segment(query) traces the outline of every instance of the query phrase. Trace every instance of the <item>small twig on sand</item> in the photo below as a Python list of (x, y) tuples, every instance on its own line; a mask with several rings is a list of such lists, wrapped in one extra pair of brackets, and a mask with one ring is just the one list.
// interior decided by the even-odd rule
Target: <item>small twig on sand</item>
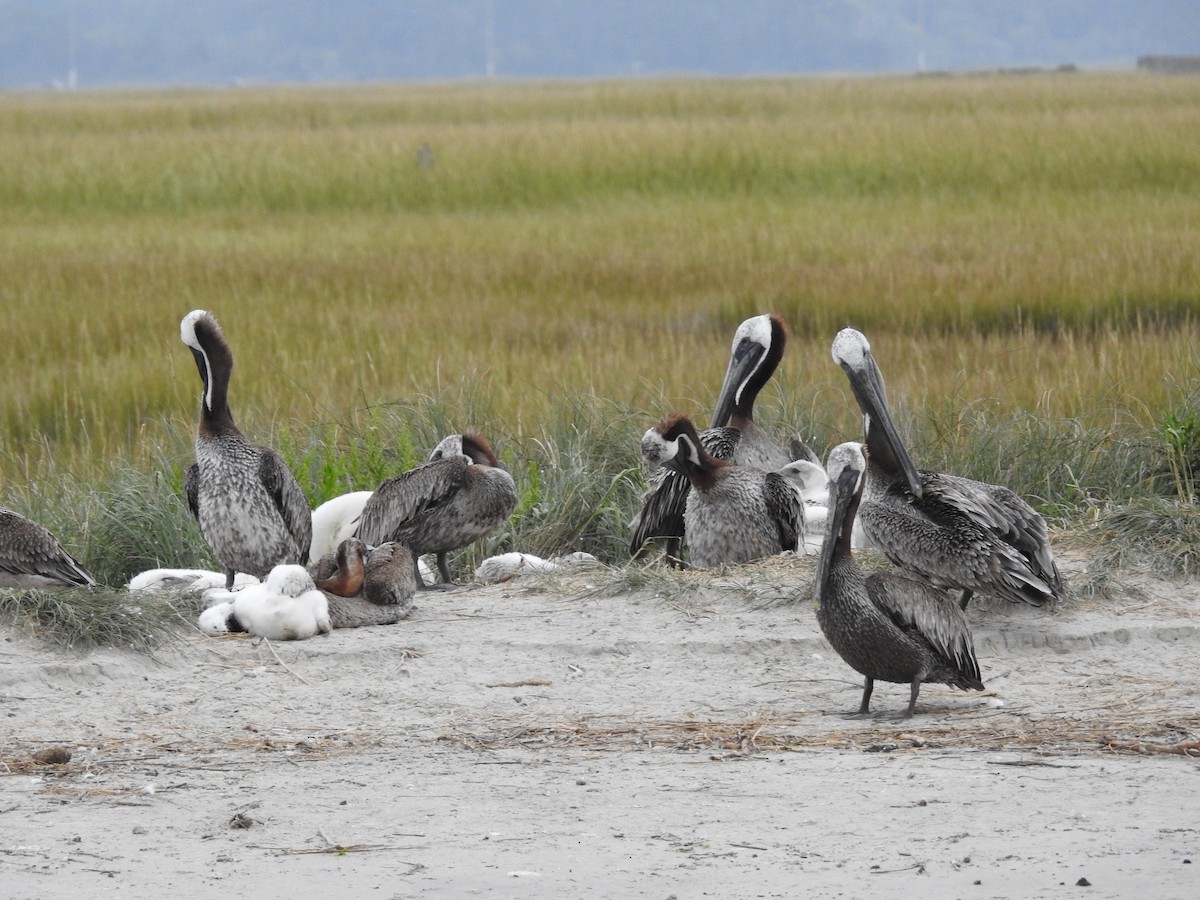
[(889, 874), (903, 872), (913, 870), (917, 870), (920, 874), (925, 872), (925, 863), (915, 863), (908, 866), (892, 869), (874, 869), (870, 870), (870, 874)]
[(484, 686), (490, 688), (513, 688), (529, 686), (551, 686), (553, 682), (546, 679), (525, 679), (512, 682), (489, 683)]
[(275, 659), (282, 667), (286, 671), (302, 683), (306, 685), (311, 685), (308, 681), (289, 668), (278, 655), (269, 639), (263, 637), (262, 641), (268, 648)]

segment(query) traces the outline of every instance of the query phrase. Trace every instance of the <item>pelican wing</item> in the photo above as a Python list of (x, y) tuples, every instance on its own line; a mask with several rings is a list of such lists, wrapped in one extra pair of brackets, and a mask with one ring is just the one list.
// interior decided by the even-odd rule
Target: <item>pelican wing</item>
[(778, 472), (771, 472), (765, 474), (764, 489), (764, 496), (768, 513), (776, 525), (781, 545), (785, 550), (797, 550), (799, 540), (804, 532), (804, 504), (788, 477)]
[(472, 461), (468, 457), (459, 455), (440, 459), (417, 467), (381, 483), (363, 508), (356, 535), (370, 547), (375, 547), (391, 540), (398, 528), (422, 512), (445, 503), (462, 485)]
[(287, 530), (291, 535), (300, 551), (302, 564), (307, 564), (312, 540), (312, 510), (294, 475), (277, 452), (268, 448), (259, 448), (259, 478), (281, 516)]
[(867, 592), (872, 603), (898, 627), (912, 638), (921, 641), (968, 680), (981, 683), (981, 677), (966, 616), (950, 596), (924, 583), (890, 573), (874, 573), (866, 577)]
[(95, 585), (95, 580), (73, 557), (63, 549), (55, 537), (45, 528), (13, 511), (0, 508), (0, 571), (19, 578), (23, 576), (39, 576), (61, 582), (65, 585)]
[(984, 532), (1013, 549), (1018, 568), (1026, 569), (1027, 573), (1009, 572), (1012, 577), (1049, 596), (1057, 596), (1061, 592), (1062, 582), (1050, 548), (1048, 530), (1045, 520), (1026, 502), (1008, 488), (941, 473), (921, 472), (926, 491), (923, 504), (933, 519), (950, 509), (956, 509)]
[(198, 520), (199, 514), (200, 473), (198, 463), (194, 463), (186, 470), (184, 485), (185, 497), (188, 509), (193, 517)]
[[(651, 475), (642, 508), (631, 522), (633, 533), (630, 544), (630, 556), (637, 556), (647, 541), (656, 538), (684, 538), (684, 513), (690, 488), (690, 478), (673, 466), (665, 464)], [(709, 428), (699, 434), (701, 443), (708, 454), (720, 459), (731, 460), (741, 439), (741, 430), (731, 427)]]

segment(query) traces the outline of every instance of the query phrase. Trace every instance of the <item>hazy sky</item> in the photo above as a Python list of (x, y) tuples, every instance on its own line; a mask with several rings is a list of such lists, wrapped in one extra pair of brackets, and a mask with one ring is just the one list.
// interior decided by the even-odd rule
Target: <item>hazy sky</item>
[(0, 87), (64, 84), (74, 70), (78, 85), (303, 82), (501, 77), (581, 77), (687, 73), (721, 75), (832, 72), (876, 72), (1029, 66), (1132, 67), (1139, 54), (1200, 54), (1200, 0), (604, 0), (197, 0), (0, 0)]

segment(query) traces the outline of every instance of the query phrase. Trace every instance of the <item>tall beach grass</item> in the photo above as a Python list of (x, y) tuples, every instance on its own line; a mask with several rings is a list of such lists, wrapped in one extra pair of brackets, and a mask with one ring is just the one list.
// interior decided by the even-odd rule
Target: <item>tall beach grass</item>
[[(1198, 391), (1196, 332), (1200, 298), (1200, 80), (1080, 74), (1013, 78), (783, 79), (373, 86), (357, 88), (0, 95), (0, 296), (6, 315), (0, 411), (0, 502), (40, 515), (111, 582), (150, 562), (182, 564), (207, 558), (176, 493), (188, 462), (201, 382), (177, 329), (188, 309), (211, 308), (221, 321), (236, 353), (231, 403), (242, 430), (285, 451), (314, 504), (342, 491), (369, 487), (420, 459), (441, 435), (474, 424), (492, 436), (523, 492), (519, 513), (505, 531), (455, 560), (460, 574), (483, 552), (514, 547), (541, 554), (581, 548), (618, 562), (641, 483), (636, 440), (667, 409), (708, 417), (736, 323), (762, 310), (781, 313), (793, 334), (780, 374), (762, 397), (760, 420), (825, 445), (860, 434), (861, 422), (828, 342), (847, 323), (867, 332), (920, 463), (1013, 485), (1063, 525), (1096, 505), (1191, 491), (1184, 423)], [(417, 164), (424, 144), (434, 164)]]

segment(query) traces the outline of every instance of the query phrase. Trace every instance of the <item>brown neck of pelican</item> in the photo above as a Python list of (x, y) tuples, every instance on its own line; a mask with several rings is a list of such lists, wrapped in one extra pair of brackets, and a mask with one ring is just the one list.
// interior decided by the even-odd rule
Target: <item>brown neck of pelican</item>
[(712, 421), (713, 427), (731, 426), (743, 430), (753, 422), (754, 405), (760, 393), (775, 372), (782, 358), (786, 342), (786, 332), (781, 320), (775, 316), (770, 316), (770, 341), (765, 348), (759, 343), (746, 341), (734, 349)]
[(494, 453), (489, 443), (484, 436), (476, 431), (469, 429), (462, 434), (462, 451), (463, 455), (469, 456), (475, 464), (490, 466), (496, 468), (504, 468), (503, 464)]
[(691, 420), (687, 416), (677, 415), (666, 418), (660, 425), (659, 429), (665, 440), (678, 442), (679, 448), (672, 462), (675, 467), (688, 477), (693, 487), (700, 490), (706, 490), (712, 486), (721, 470), (730, 464), (709, 454), (705, 449)]
[(199, 427), (201, 434), (214, 435), (237, 431), (228, 403), (228, 389), (233, 367), (232, 353), (223, 340), (209, 340), (202, 344), (203, 352), (191, 347), (204, 387), (202, 398)]

